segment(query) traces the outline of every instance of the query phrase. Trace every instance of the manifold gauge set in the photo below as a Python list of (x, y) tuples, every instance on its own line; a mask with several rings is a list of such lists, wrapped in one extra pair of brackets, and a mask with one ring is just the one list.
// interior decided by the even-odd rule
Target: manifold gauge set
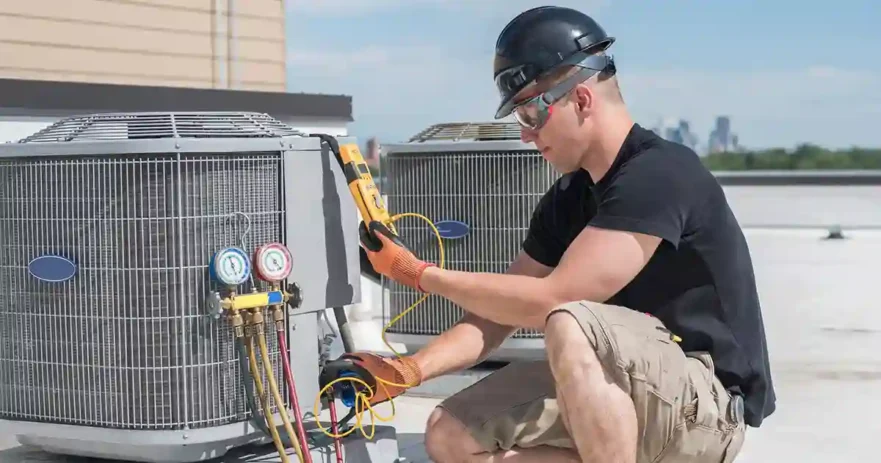
[(252, 265), (254, 276), (265, 282), (278, 283), (285, 280), (292, 271), (292, 258), (288, 249), (283, 244), (275, 242), (261, 246), (256, 249), (253, 256), (249, 257), (242, 249), (234, 246), (221, 249), (212, 256), (209, 265), (209, 276), (215, 281), (227, 287), (236, 287), (246, 282), (252, 275)]
[[(207, 302), (209, 314), (217, 319), (225, 309), (241, 310), (273, 305), (287, 305), (292, 308), (298, 308), (302, 301), (300, 288), (295, 284), (286, 282), (293, 269), (292, 255), (283, 243), (273, 242), (258, 247), (250, 257), (241, 247), (232, 246), (221, 249), (212, 256), (209, 262), (209, 278), (230, 292), (226, 298), (215, 290), (209, 293)], [(271, 288), (267, 291), (257, 291), (235, 294), (234, 289), (255, 277), (269, 284)]]

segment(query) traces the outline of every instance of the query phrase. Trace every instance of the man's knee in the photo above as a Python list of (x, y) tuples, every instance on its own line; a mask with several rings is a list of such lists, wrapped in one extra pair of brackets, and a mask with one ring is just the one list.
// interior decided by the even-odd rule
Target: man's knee
[(460, 455), (469, 454), (475, 454), (481, 451), (479, 445), (461, 422), (441, 407), (437, 407), (430, 415), (426, 423), (425, 442), (426, 451), (432, 460), (440, 462), (461, 460)]
[(586, 313), (589, 309), (583, 304), (576, 302), (561, 305), (552, 311), (546, 319), (544, 334), (547, 356), (555, 375), (562, 373), (562, 369), (589, 369), (601, 366), (596, 354), (594, 344), (587, 335), (584, 328)]

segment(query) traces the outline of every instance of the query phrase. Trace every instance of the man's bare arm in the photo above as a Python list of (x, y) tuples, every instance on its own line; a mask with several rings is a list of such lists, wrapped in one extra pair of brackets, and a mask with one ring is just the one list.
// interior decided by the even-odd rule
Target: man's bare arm
[[(496, 323), (466, 312), (466, 314), (460, 321), (412, 356), (419, 365), (425, 380), (469, 368), (481, 362), (515, 332), (517, 328)], [(550, 275), (552, 268), (539, 263), (522, 251), (509, 267), (507, 274), (529, 276), (540, 278)]]
[(661, 240), (655, 236), (587, 226), (575, 239), (564, 254), (558, 266), (546, 277), (465, 272), (429, 267), (422, 274), (420, 284), (427, 292), (443, 296), (457, 304), (466, 311), (501, 324), (542, 330), (549, 312), (563, 303), (582, 300), (605, 302), (633, 279), (650, 259)]

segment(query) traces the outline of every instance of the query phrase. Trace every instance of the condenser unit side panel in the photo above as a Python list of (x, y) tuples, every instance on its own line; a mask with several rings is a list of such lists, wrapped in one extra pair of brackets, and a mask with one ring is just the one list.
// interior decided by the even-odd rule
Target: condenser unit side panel
[(297, 136), (287, 137), (242, 139), (208, 138), (201, 139), (179, 138), (164, 138), (131, 140), (127, 139), (88, 141), (16, 143), (0, 144), (0, 158), (44, 156), (48, 157), (59, 156), (92, 156), (138, 154), (197, 153), (214, 153), (219, 154), (253, 152), (279, 151), (286, 148), (312, 145), (317, 146), (317, 141), (307, 140)]
[[(391, 214), (414, 211), (425, 215), (438, 224), (443, 223), (445, 263), (448, 268), (458, 271), (503, 273), (517, 255), (527, 232), (535, 206), (560, 175), (535, 149), (502, 150), (504, 146), (526, 148), (525, 144), (505, 142), (453, 143), (437, 143), (392, 145), (383, 158), (383, 172), (388, 178), (383, 190)], [(420, 317), (406, 317), (389, 329), (390, 333), (418, 336), (435, 336), (450, 328), (461, 318), (463, 312), (458, 306), (443, 299), (429, 299), (419, 308)], [(398, 229), (417, 254), (430, 262), (439, 259), (435, 237), (423, 224), (404, 219)], [(419, 296), (413, 290), (384, 279), (383, 311), (387, 321), (403, 312)], [(518, 330), (514, 338), (535, 338), (541, 335), (533, 330)], [(447, 149), (458, 145), (472, 148), (468, 150)], [(414, 148), (432, 148), (415, 153)]]
[(468, 152), (505, 152), (536, 151), (533, 145), (514, 140), (510, 140), (500, 141), (496, 140), (494, 141), (488, 141), (436, 142), (388, 144), (382, 145), (382, 151), (387, 155), (394, 155), (398, 152), (403, 152), (407, 154), (414, 154), (418, 153), (433, 154)]
[[(291, 150), (284, 153), (284, 198), (286, 212), (286, 240), (293, 257), (293, 270), (289, 280), (300, 285), (303, 292), (303, 302), (299, 311), (316, 311), (358, 303), (361, 299), (358, 224), (357, 210), (350, 193), (342, 170), (331, 152), (325, 148), (320, 150)], [(339, 139), (340, 145), (350, 141)]]
[[(137, 431), (111, 430), (86, 426), (15, 422), (13, 434), (21, 444), (48, 452), (77, 456), (86, 458), (115, 459), (143, 462), (197, 462), (222, 457), (232, 448), (265, 441), (264, 434), (249, 422), (245, 422), (208, 428), (177, 431)], [(274, 417), (276, 424), (281, 422), (281, 416), (275, 412)]]

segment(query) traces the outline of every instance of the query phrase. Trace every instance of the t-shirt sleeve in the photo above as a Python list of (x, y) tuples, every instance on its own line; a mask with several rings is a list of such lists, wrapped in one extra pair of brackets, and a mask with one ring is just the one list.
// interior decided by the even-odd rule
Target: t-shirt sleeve
[(529, 223), (527, 234), (522, 244), (523, 251), (539, 263), (554, 268), (559, 262), (565, 250), (565, 246), (556, 232), (561, 229), (559, 221), (562, 217), (558, 216), (556, 196), (556, 185), (543, 196), (534, 210)]
[(691, 167), (675, 161), (657, 151), (649, 150), (632, 159), (622, 167), (600, 198), (597, 212), (588, 225), (600, 228), (633, 232), (656, 236), (677, 247), (686, 228), (686, 223), (694, 194), (689, 190), (696, 179), (690, 177)]

